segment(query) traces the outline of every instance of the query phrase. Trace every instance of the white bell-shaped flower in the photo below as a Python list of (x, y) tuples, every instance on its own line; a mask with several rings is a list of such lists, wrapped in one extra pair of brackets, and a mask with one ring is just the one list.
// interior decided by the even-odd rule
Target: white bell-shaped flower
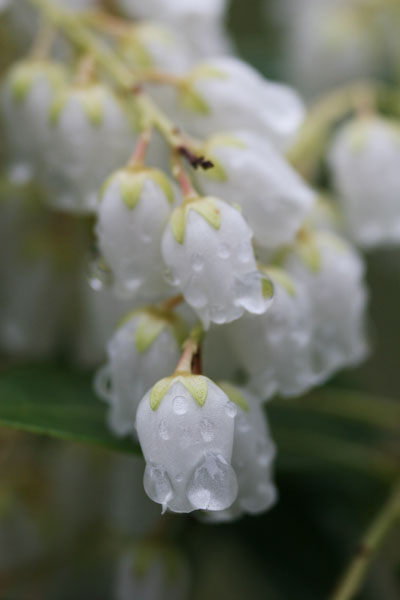
[(311, 232), (299, 241), (297, 250), (290, 254), (285, 262), (285, 268), (298, 280), (306, 286), (311, 304), (312, 326), (312, 355), (313, 369), (318, 382), (323, 381), (338, 369), (357, 364), (365, 357), (368, 347), (365, 328), (367, 295), (364, 280), (364, 264), (361, 256), (343, 239), (337, 235), (327, 232)]
[(197, 180), (202, 190), (207, 194), (228, 199), (230, 203), (237, 204), (242, 208), (243, 215), (253, 231), (255, 242), (259, 245), (271, 248), (292, 242), (296, 233), (308, 215), (314, 203), (315, 194), (305, 183), (284, 158), (266, 138), (255, 132), (238, 131), (227, 135), (218, 134), (210, 138), (202, 148), (204, 155), (215, 165), (212, 169), (197, 171)]
[(126, 550), (119, 558), (116, 569), (115, 578), (113, 600), (187, 600), (190, 592), (190, 576), (188, 564), (183, 556), (172, 546), (155, 542), (141, 542)]
[(202, 62), (186, 75), (179, 89), (175, 106), (171, 109), (179, 122), (188, 132), (198, 136), (211, 135), (219, 131), (232, 131), (241, 129), (255, 131), (268, 138), (280, 149), (285, 149), (293, 140), (304, 117), (304, 106), (294, 90), (284, 85), (264, 79), (260, 74), (247, 64), (235, 58), (221, 57)]
[(135, 311), (119, 327), (107, 345), (108, 362), (97, 374), (95, 381), (96, 390), (109, 404), (109, 426), (116, 435), (126, 435), (133, 432), (136, 412), (139, 402), (148, 389), (161, 378), (166, 376), (174, 370), (179, 358), (186, 331), (185, 324), (176, 315), (148, 308)]
[(48, 112), (57, 92), (65, 86), (66, 80), (66, 74), (62, 66), (54, 62), (34, 60), (25, 60), (13, 66), (2, 84), (0, 109), (5, 143), (7, 150), (7, 159), (9, 163), (9, 172), (11, 180), (17, 183), (23, 183), (30, 180), (40, 169), (43, 162), (43, 156), (49, 140), (50, 132), (50, 126), (48, 120)]
[(276, 394), (287, 396), (299, 395), (314, 384), (314, 375), (311, 351), (313, 324), (308, 289), (299, 281), (290, 277), (282, 269), (270, 268), (266, 270), (274, 285), (274, 298), (271, 306), (265, 314), (259, 316), (245, 315), (239, 320), (226, 326), (226, 336), (231, 349), (248, 378), (250, 387), (265, 401)]
[(52, 105), (49, 117), (52, 125), (52, 131), (42, 181), (49, 194), (49, 200), (56, 208), (77, 213), (88, 213), (96, 211), (98, 201), (98, 191), (104, 181), (114, 170), (127, 162), (131, 155), (136, 141), (134, 130), (135, 126), (131, 121), (119, 99), (104, 85), (95, 84), (72, 87), (58, 97)]
[[(272, 3), (265, 0), (264, 5), (270, 19), (272, 9), (279, 21), (277, 27), (282, 34), (281, 56), (284, 78), (313, 100), (326, 90), (330, 90), (355, 80), (359, 81), (381, 76), (382, 70), (387, 68), (389, 47), (392, 40), (388, 19), (390, 12), (386, 7), (371, 9), (368, 0), (281, 0)], [(386, 35), (383, 42), (382, 34)]]
[(124, 13), (136, 19), (148, 19), (168, 25), (183, 38), (187, 55), (196, 60), (209, 56), (219, 56), (231, 52), (230, 44), (225, 32), (223, 22), (228, 6), (229, 0), (206, 0), (200, 3), (193, 0), (152, 0), (144, 2), (140, 0), (117, 0)]
[(150, 19), (165, 22), (169, 22), (179, 20), (187, 15), (208, 16), (216, 19), (222, 17), (226, 9), (227, 4), (227, 0), (205, 0), (200, 3), (195, 0), (148, 0), (146, 3), (141, 0), (118, 0), (119, 5), (126, 15), (138, 19)]
[(357, 243), (365, 247), (370, 247), (390, 243), (400, 242), (400, 122), (388, 120), (382, 117), (373, 116), (354, 119), (343, 126), (335, 136), (329, 154), (329, 161), (334, 183), (350, 234)]
[(137, 411), (136, 422), (137, 431), (144, 456), (147, 464), (144, 477), (144, 484), (146, 492), (154, 501), (162, 505), (164, 512), (167, 508), (175, 512), (189, 512), (199, 509), (214, 511), (227, 509), (234, 501), (238, 491), (236, 476), (230, 464), (232, 453), (234, 430), (234, 424), (237, 408), (217, 385), (204, 376), (187, 374), (181, 374), (161, 380), (144, 396)]
[(213, 522), (231, 521), (245, 514), (255, 515), (267, 511), (275, 504), (277, 497), (277, 491), (273, 481), (273, 462), (276, 454), (275, 445), (271, 437), (265, 412), (261, 404), (260, 399), (243, 388), (237, 388), (225, 383), (219, 383), (222, 388), (233, 401), (239, 406), (235, 424), (232, 464), (238, 480), (238, 495), (233, 505), (224, 511), (208, 512), (203, 516), (205, 520)]
[(258, 271), (251, 242), (252, 232), (239, 211), (221, 200), (211, 197), (192, 197), (174, 211), (162, 241), (162, 252), (164, 260), (172, 275), (172, 282), (184, 295), (187, 302), (194, 310), (207, 328), (211, 322), (222, 324), (239, 318), (245, 310), (257, 314), (263, 313), (268, 307), (271, 297), (269, 282), (261, 277)]
[(138, 297), (146, 299), (159, 299), (168, 292), (168, 285), (165, 276), (165, 268), (161, 253), (161, 240), (165, 226), (171, 213), (174, 196), (174, 190), (167, 176), (159, 170), (127, 168), (116, 172), (106, 182), (98, 211), (98, 220), (96, 229), (100, 250), (106, 262), (111, 269), (114, 276), (114, 285), (116, 293), (123, 297)]

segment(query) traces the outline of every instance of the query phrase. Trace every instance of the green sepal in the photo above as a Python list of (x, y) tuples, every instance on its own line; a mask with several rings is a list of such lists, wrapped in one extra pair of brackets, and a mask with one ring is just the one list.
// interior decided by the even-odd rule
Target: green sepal
[(36, 78), (42, 75), (47, 77), (51, 85), (54, 90), (61, 87), (65, 80), (64, 74), (61, 68), (57, 64), (27, 61), (21, 63), (14, 67), (10, 74), (10, 87), (12, 95), (15, 101), (19, 102), (23, 102), (26, 98)]
[(136, 67), (149, 68), (154, 67), (154, 62), (151, 55), (140, 38), (139, 32), (132, 28), (132, 32), (121, 38), (119, 48), (122, 55), (131, 63)]
[(150, 398), (150, 405), (152, 410), (156, 411), (171, 386), (173, 382), (176, 378), (172, 376), (161, 379), (153, 387), (151, 391)]
[(170, 221), (172, 233), (178, 243), (183, 244), (185, 235), (187, 217), (190, 210), (194, 210), (200, 215), (213, 227), (218, 230), (221, 225), (221, 215), (215, 198), (208, 196), (200, 198), (195, 198), (190, 200), (185, 204), (177, 208), (172, 214)]
[(50, 124), (54, 126), (58, 124), (67, 102), (68, 98), (67, 93), (63, 93), (58, 95), (55, 99), (50, 106), (49, 113), (49, 118)]
[(222, 147), (235, 147), (241, 149), (246, 149), (247, 147), (246, 143), (241, 140), (233, 135), (221, 133), (219, 133), (212, 136), (207, 140), (203, 146), (204, 152), (212, 152), (215, 148)]
[(179, 376), (178, 379), (186, 388), (189, 392), (193, 398), (200, 407), (204, 406), (207, 399), (208, 393), (208, 383), (207, 378), (200, 375), (192, 375), (188, 374), (190, 375)]
[(69, 99), (75, 95), (81, 104), (84, 112), (89, 122), (95, 127), (97, 127), (102, 124), (104, 117), (104, 101), (103, 90), (97, 86), (92, 88), (86, 88), (81, 90), (71, 89), (60, 95), (55, 99), (50, 108), (49, 118), (52, 125), (56, 125), (59, 121)]
[(139, 353), (143, 353), (147, 351), (166, 327), (170, 327), (178, 346), (181, 347), (188, 335), (188, 327), (184, 320), (176, 314), (171, 312), (167, 312), (160, 310), (155, 307), (149, 307), (145, 309), (135, 310), (129, 314), (124, 322), (131, 319), (136, 315), (141, 315), (136, 332), (136, 337), (135, 344)]
[(274, 280), (276, 280), (287, 292), (290, 296), (295, 297), (296, 293), (295, 285), (293, 280), (285, 270), (275, 266), (269, 266), (262, 270)]
[(90, 123), (95, 127), (97, 127), (101, 125), (104, 119), (104, 96), (101, 89), (97, 88), (93, 88), (92, 90), (88, 90), (83, 92), (80, 99), (82, 104), (83, 109)]
[(216, 134), (209, 138), (201, 148), (201, 153), (205, 155), (213, 163), (213, 167), (203, 172), (203, 175), (210, 179), (221, 182), (226, 182), (228, 178), (225, 170), (218, 158), (215, 157), (214, 150), (221, 147), (234, 147), (244, 149), (248, 146), (239, 139), (232, 135), (226, 134)]
[(129, 173), (121, 170), (118, 175), (121, 198), (128, 209), (133, 210), (136, 206), (141, 196), (145, 180), (142, 173)]
[(169, 179), (161, 170), (155, 169), (150, 169), (145, 172), (147, 172), (147, 176), (153, 180), (163, 191), (168, 201), (172, 205), (175, 201), (175, 197), (174, 193), (173, 188)]
[(217, 200), (210, 196), (207, 196), (191, 203), (187, 207), (188, 210), (195, 210), (199, 214), (213, 227), (218, 230), (221, 226), (221, 215), (216, 201)]
[(136, 331), (135, 344), (137, 351), (141, 354), (146, 352), (156, 340), (169, 323), (166, 320), (157, 316), (158, 315), (147, 312), (141, 316)]
[(126, 168), (118, 171), (109, 177), (103, 185), (100, 198), (102, 198), (109, 186), (116, 177), (118, 179), (122, 200), (129, 209), (133, 210), (136, 206), (139, 200), (145, 183), (147, 179), (153, 180), (160, 188), (164, 193), (168, 202), (172, 204), (175, 200), (173, 188), (167, 176), (162, 172), (156, 169), (149, 169), (145, 168), (135, 169)]
[(179, 244), (183, 244), (185, 235), (186, 221), (186, 206), (180, 206), (174, 210), (171, 216), (170, 220), (170, 224), (173, 235), (176, 240)]
[(30, 90), (34, 80), (34, 73), (26, 69), (21, 68), (16, 70), (16, 72), (12, 74), (11, 81), (11, 92), (14, 100), (21, 104), (25, 100)]
[(213, 163), (213, 167), (209, 169), (202, 171), (202, 174), (209, 179), (222, 183), (228, 181), (228, 177), (226, 171), (219, 160), (215, 158), (214, 154), (206, 153), (207, 158)]
[(197, 66), (191, 71), (187, 77), (187, 80), (192, 81), (201, 78), (225, 79), (229, 76), (225, 72), (217, 67), (204, 63)]
[(191, 112), (199, 114), (206, 115), (210, 114), (210, 108), (208, 104), (204, 98), (197, 92), (193, 88), (188, 82), (179, 89), (178, 97), (178, 101), (181, 107)]
[(318, 273), (321, 268), (321, 256), (320, 252), (316, 243), (315, 236), (312, 234), (307, 233), (305, 237), (299, 240), (296, 246), (296, 250), (299, 256), (305, 265), (314, 273)]
[(247, 412), (249, 411), (249, 405), (242, 393), (234, 386), (228, 382), (223, 381), (217, 382), (217, 384), (227, 396), (231, 402), (235, 403), (239, 407), (244, 411)]
[(263, 276), (262, 279), (262, 294), (264, 299), (271, 298), (273, 298), (274, 294), (274, 286), (272, 281), (267, 277)]

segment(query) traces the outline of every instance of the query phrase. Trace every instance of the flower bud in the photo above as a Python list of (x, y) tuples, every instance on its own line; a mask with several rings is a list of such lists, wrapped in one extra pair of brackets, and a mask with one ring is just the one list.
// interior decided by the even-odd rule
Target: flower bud
[(140, 400), (148, 389), (159, 379), (168, 375), (175, 367), (179, 359), (181, 345), (185, 338), (186, 328), (184, 323), (174, 314), (168, 314), (150, 308), (135, 311), (123, 322), (109, 342), (107, 348), (109, 363), (98, 372), (96, 379), (97, 392), (110, 404), (109, 422), (110, 427), (116, 435), (126, 435), (133, 432), (136, 411)]
[(17, 183), (25, 183), (38, 173), (43, 165), (44, 153), (49, 142), (50, 128), (48, 121), (48, 112), (56, 93), (65, 86), (66, 74), (62, 65), (49, 61), (25, 60), (14, 65), (9, 72), (2, 84), (1, 97), (1, 117), (7, 150), (11, 180)]
[(222, 388), (233, 401), (239, 406), (235, 424), (232, 465), (238, 480), (238, 495), (232, 506), (224, 511), (209, 512), (204, 515), (205, 520), (213, 522), (231, 521), (246, 513), (252, 515), (259, 514), (266, 511), (273, 506), (277, 497), (277, 492), (272, 479), (272, 467), (275, 456), (275, 447), (270, 434), (267, 420), (259, 399), (243, 388), (237, 388), (225, 383), (219, 383)]
[(232, 452), (234, 429), (234, 421), (237, 411), (236, 407), (219, 387), (206, 377), (187, 374), (182, 374), (159, 381), (143, 398), (138, 408), (136, 420), (137, 431), (144, 456), (147, 464), (144, 477), (144, 484), (146, 492), (154, 501), (162, 505), (164, 512), (167, 508), (175, 512), (189, 512), (199, 509), (214, 511), (223, 510), (231, 506), (237, 496), (237, 483), (235, 474), (230, 464)]
[(400, 159), (400, 122), (391, 121), (378, 116), (354, 119), (343, 126), (335, 136), (329, 155), (329, 161), (334, 183), (350, 234), (357, 243), (365, 247), (400, 242), (400, 171), (398, 167)]
[(242, 129), (256, 132), (269, 139), (280, 149), (285, 149), (292, 141), (304, 117), (304, 107), (296, 93), (287, 86), (266, 80), (251, 67), (238, 59), (230, 57), (222, 57), (208, 60), (198, 65), (186, 75), (185, 82), (178, 92), (177, 105), (174, 109), (177, 118), (187, 131), (198, 136), (210, 135), (219, 131), (231, 131)]
[(242, 368), (247, 376), (249, 385), (264, 401), (277, 394), (288, 396), (299, 395), (312, 386), (315, 379), (311, 351), (313, 322), (309, 294), (305, 285), (290, 276), (283, 270), (276, 268), (270, 268), (266, 270), (274, 285), (274, 298), (271, 306), (265, 314), (259, 316), (247, 315), (226, 327), (226, 337), (237, 362)]
[(162, 252), (165, 263), (172, 273), (174, 285), (182, 291), (188, 304), (194, 309), (207, 329), (211, 321), (219, 324), (232, 321), (239, 318), (245, 310), (258, 314), (266, 310), (270, 302), (272, 292), (268, 281), (262, 279), (258, 272), (251, 242), (252, 232), (239, 211), (220, 200), (210, 197), (192, 199), (175, 210), (162, 239)]
[[(298, 243), (301, 246), (309, 245), (308, 254), (299, 248), (289, 255), (285, 263), (285, 269), (306, 287), (311, 304), (312, 326), (312, 363), (316, 379), (315, 384), (323, 381), (338, 369), (357, 364), (365, 357), (368, 348), (365, 329), (367, 294), (364, 281), (364, 266), (362, 258), (345, 240), (330, 232), (311, 233)], [(313, 262), (306, 262), (309, 257), (314, 255)]]
[(104, 258), (114, 275), (114, 286), (118, 295), (125, 297), (138, 297), (148, 299), (159, 299), (169, 290), (165, 277), (165, 268), (161, 254), (161, 240), (164, 228), (171, 213), (171, 206), (174, 201), (174, 191), (168, 178), (160, 171), (153, 169), (127, 169), (118, 170), (106, 181), (98, 213), (98, 221), (96, 229), (100, 250)]
[(50, 111), (50, 119), (52, 127), (50, 143), (46, 157), (46, 168), (42, 178), (43, 184), (49, 194), (49, 199), (56, 208), (77, 213), (95, 212), (98, 202), (98, 191), (104, 181), (112, 171), (128, 161), (135, 144), (134, 125), (130, 121), (117, 97), (105, 86), (99, 84), (79, 87), (72, 87), (62, 94), (54, 101)]
[(269, 248), (292, 242), (296, 233), (308, 215), (314, 203), (314, 193), (302, 180), (285, 159), (266, 138), (255, 132), (238, 131), (228, 135), (218, 134), (210, 138), (202, 148), (205, 156), (213, 162), (214, 168), (197, 172), (197, 182), (204, 193), (227, 199), (230, 203), (239, 205), (247, 222), (254, 232), (254, 239), (257, 244)]

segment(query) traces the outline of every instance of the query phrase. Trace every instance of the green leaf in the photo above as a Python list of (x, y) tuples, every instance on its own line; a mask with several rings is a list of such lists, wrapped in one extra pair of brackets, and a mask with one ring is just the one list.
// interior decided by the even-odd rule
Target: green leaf
[(106, 425), (107, 406), (94, 394), (92, 382), (92, 375), (71, 369), (48, 366), (33, 366), (12, 369), (1, 374), (0, 379), (0, 425), (24, 431), (41, 434), (72, 441), (84, 442), (127, 453), (140, 453), (140, 447), (131, 441), (118, 439), (111, 434)]

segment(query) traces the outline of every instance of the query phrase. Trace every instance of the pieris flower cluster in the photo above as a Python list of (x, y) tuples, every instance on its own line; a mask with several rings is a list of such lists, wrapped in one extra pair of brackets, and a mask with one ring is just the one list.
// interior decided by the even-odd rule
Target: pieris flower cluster
[(283, 32), (282, 41), (283, 68), (289, 81), (309, 97), (313, 98), (324, 90), (356, 80), (362, 80), (388, 73), (389, 69), (397, 68), (397, 58), (399, 49), (397, 32), (398, 26), (398, 7), (395, 2), (373, 2), (367, 0), (274, 0), (264, 2), (266, 18), (279, 24)]
[[(96, 374), (96, 388), (109, 407), (109, 426), (115, 435), (138, 438), (146, 461), (144, 484), (147, 495), (166, 510), (198, 513), (206, 521), (223, 521), (261, 512), (274, 505), (277, 494), (272, 478), (275, 449), (262, 404), (274, 396), (296, 396), (327, 380), (336, 370), (360, 362), (367, 350), (364, 327), (366, 299), (363, 262), (356, 249), (337, 232), (335, 224), (319, 217), (317, 194), (289, 163), (284, 154), (296, 138), (306, 112), (296, 92), (282, 84), (266, 80), (247, 64), (233, 57), (204, 58), (193, 66), (194, 47), (174, 31), (188, 31), (200, 12), (207, 25), (221, 20), (224, 3), (119, 2), (126, 14), (147, 18), (154, 14), (171, 26), (172, 53), (166, 58), (159, 26), (153, 29), (114, 18), (93, 21), (107, 40), (108, 49), (90, 42), (97, 35), (85, 21), (57, 18), (64, 10), (49, 0), (43, 0), (44, 11), (74, 42), (76, 34), (68, 29), (78, 22), (86, 52), (75, 68), (49, 58), (28, 58), (12, 66), (2, 85), (1, 108), (6, 137), (9, 176), (14, 182), (37, 186), (48, 213), (94, 227), (97, 277), (92, 277), (92, 288), (101, 288), (102, 301), (85, 294), (85, 322), (80, 328), (79, 344), (84, 362), (98, 355), (98, 345), (109, 331), (106, 362)], [(54, 265), (47, 266), (59, 238), (43, 250), (37, 271), (30, 269), (30, 288), (38, 292), (37, 308), (49, 289), (54, 294)], [(354, 192), (340, 168), (347, 169), (349, 160), (337, 146), (330, 157), (345, 199)], [(355, 169), (366, 173), (375, 151), (369, 148), (363, 160), (354, 159)], [(390, 136), (382, 125), (367, 136), (386, 142)], [(82, 282), (82, 263), (78, 260), (68, 272)], [(109, 332), (124, 306), (130, 307), (115, 332)], [(132, 585), (123, 565), (121, 579)], [(187, 65), (178, 57), (188, 55)]]

